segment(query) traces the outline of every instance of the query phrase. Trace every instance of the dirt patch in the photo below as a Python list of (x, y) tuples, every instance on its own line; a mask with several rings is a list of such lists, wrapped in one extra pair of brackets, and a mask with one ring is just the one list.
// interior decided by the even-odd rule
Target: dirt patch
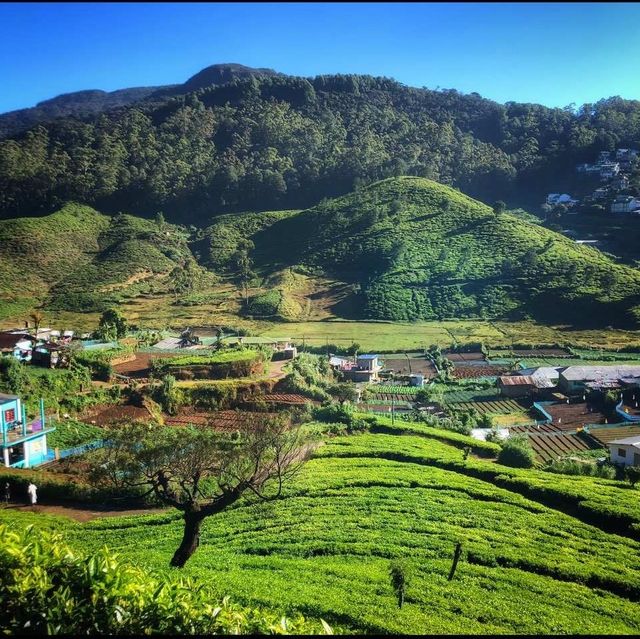
[(185, 410), (174, 416), (169, 416), (165, 418), (165, 424), (175, 426), (200, 425), (205, 425), (217, 430), (225, 432), (232, 432), (242, 427), (250, 426), (258, 420), (268, 416), (274, 416), (276, 413), (258, 413), (247, 411), (230, 410), (211, 412), (201, 412)]
[(446, 358), (453, 362), (485, 361), (485, 355), (481, 352), (457, 353), (451, 353), (446, 351), (442, 353)]
[(498, 376), (506, 373), (508, 369), (503, 367), (483, 365), (481, 366), (459, 365), (455, 365), (454, 370), (455, 377), (459, 379), (470, 379), (488, 376)]
[(553, 418), (552, 424), (563, 431), (567, 431), (574, 430), (587, 424), (602, 424), (606, 423), (607, 416), (586, 403), (570, 404), (563, 403), (544, 405), (546, 412)]
[(421, 374), (430, 379), (436, 375), (436, 370), (431, 360), (424, 358), (396, 358), (388, 359), (383, 357), (384, 366), (386, 370), (391, 370), (399, 374), (407, 375), (411, 373), (416, 374)]
[(69, 504), (54, 504), (44, 503), (33, 506), (24, 504), (11, 504), (6, 508), (10, 510), (63, 516), (82, 523), (97, 519), (106, 517), (129, 516), (134, 516), (160, 514), (167, 512), (168, 509), (116, 509), (102, 508), (97, 505), (90, 505), (70, 502)]
[(90, 423), (100, 426), (104, 426), (125, 420), (130, 421), (148, 421), (153, 419), (153, 417), (146, 408), (129, 405), (110, 405), (104, 404), (92, 407), (86, 414), (81, 417), (81, 420)]
[(149, 376), (150, 370), (150, 363), (152, 358), (175, 357), (175, 355), (168, 353), (144, 353), (138, 352), (128, 361), (117, 364), (113, 366), (114, 372), (118, 374), (136, 378), (145, 378)]

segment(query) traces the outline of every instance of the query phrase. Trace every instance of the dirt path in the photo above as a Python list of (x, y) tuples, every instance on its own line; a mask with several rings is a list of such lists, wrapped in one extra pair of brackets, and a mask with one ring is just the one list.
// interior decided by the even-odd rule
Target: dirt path
[(87, 522), (95, 519), (107, 517), (130, 516), (135, 516), (157, 514), (162, 514), (169, 509), (110, 509), (102, 508), (97, 505), (90, 505), (70, 502), (69, 504), (38, 504), (34, 506), (23, 504), (10, 503), (8, 507), (2, 505), (2, 510), (7, 511), (42, 513), (66, 517), (79, 522)]

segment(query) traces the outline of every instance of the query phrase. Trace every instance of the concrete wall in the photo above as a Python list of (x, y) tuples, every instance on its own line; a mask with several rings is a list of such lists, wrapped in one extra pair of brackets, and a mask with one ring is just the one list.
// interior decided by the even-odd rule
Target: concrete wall
[[(610, 456), (613, 463), (619, 464), (627, 466), (634, 465), (640, 465), (640, 450), (630, 445), (614, 444), (609, 444)], [(623, 449), (626, 453), (626, 456), (621, 456), (618, 452)]]

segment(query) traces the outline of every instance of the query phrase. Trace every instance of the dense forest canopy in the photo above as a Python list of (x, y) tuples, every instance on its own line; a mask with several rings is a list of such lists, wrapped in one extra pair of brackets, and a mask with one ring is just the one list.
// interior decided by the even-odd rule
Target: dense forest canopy
[(579, 108), (553, 109), (534, 104), (499, 104), (474, 94), (411, 88), (390, 79), (351, 75), (320, 76), (312, 78), (257, 74), (234, 78), (225, 84), (208, 86), (188, 93), (125, 106), (81, 119), (69, 117), (43, 123), (0, 143), (0, 218), (49, 213), (70, 200), (89, 204), (109, 213), (124, 211), (152, 217), (159, 210), (171, 219), (204, 225), (214, 215), (232, 211), (306, 208), (326, 197), (342, 195), (376, 180), (402, 175), (426, 177), (457, 188), (487, 203), (501, 198), (513, 206), (536, 207), (545, 192), (558, 190), (575, 170), (575, 163), (591, 160), (598, 151), (623, 146), (640, 146), (640, 102), (611, 98)]

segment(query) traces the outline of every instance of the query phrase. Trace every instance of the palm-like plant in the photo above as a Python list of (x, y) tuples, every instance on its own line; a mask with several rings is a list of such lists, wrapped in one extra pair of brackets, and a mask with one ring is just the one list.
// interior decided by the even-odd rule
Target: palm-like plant
[(38, 338), (38, 332), (44, 318), (44, 314), (39, 311), (33, 311), (28, 317), (33, 321), (35, 330), (35, 335), (36, 341)]

